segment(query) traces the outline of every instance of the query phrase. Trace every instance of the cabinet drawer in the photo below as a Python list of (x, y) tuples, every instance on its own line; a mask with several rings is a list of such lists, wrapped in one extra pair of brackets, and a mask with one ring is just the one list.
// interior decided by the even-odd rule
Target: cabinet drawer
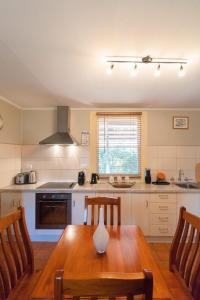
[(176, 214), (151, 214), (151, 225), (157, 225), (155, 224), (162, 225), (169, 225), (167, 224), (175, 225), (176, 223)]
[(176, 226), (170, 225), (151, 225), (150, 230), (150, 235), (153, 236), (172, 236), (174, 235), (175, 227)]
[(176, 204), (174, 203), (168, 203), (164, 202), (160, 203), (155, 202), (157, 203), (150, 203), (150, 209), (151, 213), (162, 213), (160, 214), (169, 213), (176, 213)]
[(174, 193), (169, 193), (171, 194), (165, 193), (154, 193), (156, 194), (151, 194), (150, 197), (150, 202), (156, 202), (165, 201), (174, 202), (175, 204), (176, 200), (176, 194)]

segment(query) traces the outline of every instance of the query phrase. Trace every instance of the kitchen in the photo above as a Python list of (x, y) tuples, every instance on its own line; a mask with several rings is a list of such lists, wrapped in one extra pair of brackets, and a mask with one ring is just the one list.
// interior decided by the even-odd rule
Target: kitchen
[[(15, 14), (9, 9), (9, 5), (0, 3), (6, 10), (7, 20), (2, 16), (3, 23), (0, 46), (2, 74), (0, 88), (0, 214), (1, 218), (23, 206), (29, 235), (33, 245), (44, 243), (57, 243), (66, 225), (83, 225), (85, 221), (85, 199), (96, 197), (121, 198), (121, 226), (139, 226), (147, 242), (152, 248), (161, 247), (168, 254), (168, 248), (172, 241), (178, 224), (180, 208), (184, 206), (190, 213), (200, 217), (200, 141), (199, 133), (200, 119), (198, 76), (198, 54), (192, 43), (188, 46), (187, 39), (198, 41), (198, 30), (193, 21), (193, 32), (188, 31), (178, 45), (164, 49), (160, 41), (155, 41), (151, 51), (147, 51), (145, 44), (152, 41), (146, 34), (146, 43), (141, 37), (136, 39), (143, 51), (136, 50), (132, 57), (133, 44), (121, 46), (115, 41), (108, 45), (102, 45), (100, 50), (93, 43), (90, 50), (81, 37), (87, 36), (92, 42), (94, 37), (89, 30), (88, 23), (93, 22), (87, 16), (85, 9), (80, 21), (82, 25), (82, 35), (77, 31), (81, 26), (74, 27), (80, 39), (78, 59), (71, 52), (69, 44), (78, 47), (68, 28), (69, 39), (65, 44), (68, 60), (64, 69), (62, 55), (58, 55), (52, 44), (53, 39), (61, 41), (57, 36), (60, 26), (57, 22), (51, 36), (48, 32), (46, 24), (50, 25), (51, 18), (47, 13), (43, 24), (44, 7), (38, 12), (36, 3), (32, 8), (36, 13), (40, 28), (33, 26), (34, 18), (29, 23), (27, 17), (33, 17), (30, 7), (23, 6), (24, 15), (17, 9)], [(97, 1), (98, 12), (90, 1), (86, 1), (92, 12), (98, 17), (103, 8)], [(188, 8), (190, 22), (199, 16), (186, 2), (183, 11)], [(134, 62), (134, 74), (129, 75), (127, 56)], [(163, 12), (161, 3), (159, 5), (160, 13), (170, 15), (169, 7)], [(74, 9), (77, 5), (69, 1), (71, 12), (77, 16)], [(27, 38), (31, 46), (27, 51), (24, 43)], [(124, 19), (129, 16), (128, 10), (121, 12)], [(157, 57), (161, 58), (160, 64), (151, 62)], [(28, 24), (27, 30), (19, 30), (24, 23)], [(148, 4), (142, 0), (143, 4), (137, 4), (140, 9)], [(87, 59), (83, 54), (80, 49), (87, 49)], [(106, 64), (97, 50), (108, 53), (103, 54)], [(101, 24), (105, 36), (109, 37), (105, 27)], [(117, 211), (114, 209), (114, 224), (117, 220)], [(95, 24), (96, 31), (100, 33), (100, 24)], [(151, 16), (149, 16), (151, 27), (155, 30)], [(111, 46), (109, 51), (102, 51), (105, 46)], [(166, 40), (172, 43), (173, 37), (167, 36)], [(51, 50), (45, 59), (48, 44)], [(78, 6), (84, 7), (80, 0), (76, 2)], [(39, 35), (27, 36), (31, 31)], [(21, 45), (13, 34), (18, 34)], [(13, 22), (9, 28), (8, 21), (12, 18)], [(124, 29), (124, 24), (118, 24), (119, 28)], [(163, 19), (163, 28), (168, 23)], [(135, 63), (136, 56), (142, 59)], [(62, 13), (58, 8), (57, 17)], [(136, 22), (129, 18), (130, 24)], [(15, 27), (16, 19), (20, 23)], [(123, 39), (119, 33), (119, 42)], [(52, 57), (52, 66), (48, 61)], [(100, 219), (96, 211), (95, 218)], [(75, 24), (71, 17), (69, 22)], [(174, 26), (178, 24), (173, 18)], [(94, 52), (89, 59), (90, 51)], [(140, 14), (148, 14), (142, 10)], [(177, 76), (177, 68), (181, 76)], [(89, 218), (93, 213), (89, 210)], [(179, 288), (180, 296), (183, 289)], [(110, 20), (106, 18), (107, 26)], [(167, 63), (162, 61), (167, 57)], [(178, 62), (173, 60), (178, 57)]]

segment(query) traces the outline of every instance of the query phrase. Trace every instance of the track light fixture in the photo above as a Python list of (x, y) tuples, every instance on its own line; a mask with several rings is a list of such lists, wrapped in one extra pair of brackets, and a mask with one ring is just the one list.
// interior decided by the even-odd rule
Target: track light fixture
[(179, 70), (178, 75), (180, 77), (184, 77), (185, 75), (185, 71), (183, 67), (183, 65), (181, 65)]
[(135, 65), (131, 65), (130, 71), (130, 75), (134, 77), (137, 76), (138, 71), (138, 67), (137, 64), (133, 64)]
[(107, 74), (110, 75), (111, 75), (114, 68), (114, 64), (113, 63), (109, 63), (109, 64), (106, 69)]
[(159, 63), (154, 73), (155, 77), (159, 77), (161, 72), (160, 71), (160, 65)]
[(108, 75), (111, 75), (115, 64), (131, 64), (130, 73), (132, 76), (136, 76), (138, 72), (138, 64), (157, 64), (157, 67), (154, 73), (155, 76), (160, 76), (160, 71), (162, 63), (163, 64), (176, 64), (180, 65), (179, 76), (182, 77), (185, 75), (184, 68), (183, 70), (183, 65), (187, 64), (188, 60), (187, 59), (179, 58), (154, 58), (149, 55), (148, 55), (144, 57), (124, 56), (107, 56), (106, 59), (107, 64), (109, 64), (109, 68), (108, 65), (106, 71)]

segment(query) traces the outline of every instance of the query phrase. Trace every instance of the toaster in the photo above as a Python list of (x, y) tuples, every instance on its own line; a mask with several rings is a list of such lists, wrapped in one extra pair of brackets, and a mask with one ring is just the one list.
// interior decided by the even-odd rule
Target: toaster
[(29, 172), (24, 172), (22, 173), (18, 173), (15, 177), (15, 184), (28, 184), (29, 182)]

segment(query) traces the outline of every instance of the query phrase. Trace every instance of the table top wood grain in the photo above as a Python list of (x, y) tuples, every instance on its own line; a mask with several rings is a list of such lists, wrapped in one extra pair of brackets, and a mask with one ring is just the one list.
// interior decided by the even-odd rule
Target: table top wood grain
[(34, 288), (31, 299), (37, 300), (40, 299), (53, 299), (53, 284), (55, 271), (58, 269), (64, 269), (64, 273), (85, 273), (110, 272), (129, 273), (140, 272), (144, 269), (149, 269), (153, 272), (154, 284), (153, 299), (173, 299), (168, 289), (160, 271), (151, 253), (151, 251), (145, 239), (141, 230), (138, 226), (129, 225), (115, 226), (107, 226), (110, 237), (109, 244), (106, 253), (103, 255), (98, 255), (94, 247), (92, 238), (95, 230), (95, 226), (79, 225), (68, 225), (65, 230), (48, 261), (42, 273), (39, 281)]

